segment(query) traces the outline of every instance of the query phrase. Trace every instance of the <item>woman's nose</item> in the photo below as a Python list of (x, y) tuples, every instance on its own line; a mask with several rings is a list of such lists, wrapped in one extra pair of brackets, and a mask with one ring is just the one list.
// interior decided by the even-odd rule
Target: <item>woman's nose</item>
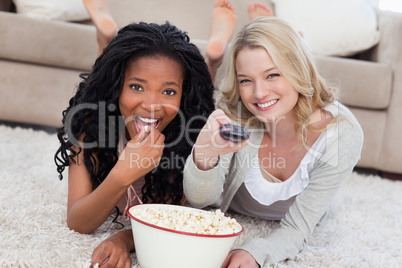
[(152, 112), (159, 111), (162, 107), (161, 101), (156, 97), (154, 96), (147, 96), (142, 102), (142, 107), (146, 110), (150, 112)]
[(265, 98), (265, 97), (269, 95), (270, 91), (268, 85), (267, 85), (262, 81), (260, 80), (256, 80), (254, 84), (254, 96), (257, 100), (261, 100)]

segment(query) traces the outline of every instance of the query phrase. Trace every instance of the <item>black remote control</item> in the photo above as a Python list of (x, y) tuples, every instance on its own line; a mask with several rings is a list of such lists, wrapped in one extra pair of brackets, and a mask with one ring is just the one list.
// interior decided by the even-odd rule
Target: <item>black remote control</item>
[(238, 142), (243, 141), (248, 139), (250, 135), (250, 133), (247, 128), (241, 126), (230, 124), (225, 124), (220, 126), (220, 133), (223, 138), (234, 142)]

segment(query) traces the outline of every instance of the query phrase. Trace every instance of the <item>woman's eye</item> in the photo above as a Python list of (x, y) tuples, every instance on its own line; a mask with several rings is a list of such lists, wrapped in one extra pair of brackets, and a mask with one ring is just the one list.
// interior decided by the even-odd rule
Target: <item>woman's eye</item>
[(242, 84), (246, 83), (251, 82), (251, 81), (247, 79), (242, 79), (244, 80), (240, 80), (239, 83)]
[(176, 91), (172, 89), (168, 89), (164, 91), (163, 94), (170, 96), (172, 96), (176, 94)]
[(137, 84), (133, 84), (129, 86), (131, 87), (129, 88), (131, 88), (136, 91), (140, 91), (144, 89), (139, 85)]
[(268, 78), (272, 78), (280, 76), (280, 74), (276, 73), (268, 75), (267, 79)]

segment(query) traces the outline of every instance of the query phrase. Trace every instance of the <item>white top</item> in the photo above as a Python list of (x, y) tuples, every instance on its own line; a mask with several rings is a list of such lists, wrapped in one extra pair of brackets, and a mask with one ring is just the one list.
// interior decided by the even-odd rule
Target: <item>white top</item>
[[(304, 156), (294, 173), (286, 180), (282, 182), (275, 182), (267, 180), (262, 173), (260, 167), (258, 153), (251, 161), (251, 167), (245, 174), (244, 182), (234, 196), (229, 208), (238, 213), (270, 220), (278, 220), (283, 218), (288, 211), (293, 202), (295, 197), (306, 188), (309, 182), (309, 175), (313, 168), (315, 161), (318, 157), (319, 152), (325, 152), (325, 147), (336, 129), (336, 126), (325, 130), (318, 138)], [(270, 159), (269, 163), (275, 165), (274, 159)]]

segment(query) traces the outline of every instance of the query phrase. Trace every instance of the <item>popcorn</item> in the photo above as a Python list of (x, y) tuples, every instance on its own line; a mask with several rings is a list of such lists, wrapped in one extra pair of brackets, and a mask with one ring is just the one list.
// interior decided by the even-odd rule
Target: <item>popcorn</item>
[(240, 232), (242, 229), (241, 225), (234, 219), (226, 216), (219, 209), (215, 211), (193, 210), (187, 210), (183, 208), (159, 209), (161, 208), (143, 208), (139, 207), (133, 207), (130, 211), (131, 214), (138, 219), (156, 226), (178, 231), (207, 235), (228, 235)]

